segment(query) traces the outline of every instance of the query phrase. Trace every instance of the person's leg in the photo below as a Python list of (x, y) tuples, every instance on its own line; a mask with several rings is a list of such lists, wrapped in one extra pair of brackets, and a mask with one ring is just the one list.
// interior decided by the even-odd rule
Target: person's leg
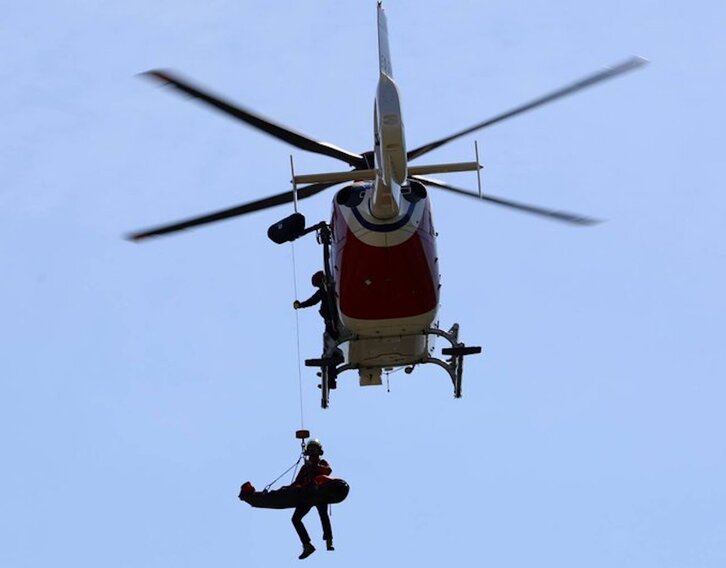
[(310, 543), (310, 538), (302, 520), (305, 515), (310, 511), (311, 507), (309, 506), (297, 506), (292, 517), (292, 522), (303, 546)]
[(333, 545), (333, 539), (332, 528), (330, 520), (328, 513), (328, 505), (324, 504), (320, 504), (316, 506), (320, 517), (321, 523), (323, 530), (323, 540), (325, 540), (328, 550), (334, 550)]
[(311, 506), (308, 505), (304, 506), (300, 506), (296, 508), (292, 517), (292, 522), (303, 546), (303, 550), (298, 559), (304, 559), (311, 555), (315, 551), (315, 547), (311, 544), (309, 535), (302, 521), (303, 517), (310, 511)]

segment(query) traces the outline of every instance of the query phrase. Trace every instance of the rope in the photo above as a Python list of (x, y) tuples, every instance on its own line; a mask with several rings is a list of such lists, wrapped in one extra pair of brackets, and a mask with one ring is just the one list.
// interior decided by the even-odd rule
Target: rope
[[(298, 371), (298, 384), (300, 408), (300, 419), (301, 429), (304, 429), (303, 393), (302, 384), (301, 354), (300, 339), (300, 328), (298, 310), (295, 310), (296, 332), (297, 361)], [(296, 268), (295, 247), (294, 242), (291, 245), (291, 253), (293, 272), (293, 282), (294, 298), (298, 299), (298, 294), (296, 278), (297, 271)]]
[(299, 463), (303, 458), (303, 455), (301, 454), (297, 461), (291, 466), (287, 469), (274, 480), (265, 486), (264, 490), (265, 492), (281, 478), (291, 470), (294, 468), (296, 468)]

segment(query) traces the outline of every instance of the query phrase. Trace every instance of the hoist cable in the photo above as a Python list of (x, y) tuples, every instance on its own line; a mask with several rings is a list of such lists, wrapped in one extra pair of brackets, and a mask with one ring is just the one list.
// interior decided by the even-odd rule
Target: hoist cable
[[(302, 386), (301, 350), (300, 343), (300, 328), (298, 310), (295, 310), (296, 334), (297, 359), (298, 373), (298, 383), (300, 410), (300, 419), (301, 429), (304, 429), (303, 391)], [(293, 283), (294, 297), (297, 301), (298, 296), (297, 283), (297, 276), (295, 250), (294, 241), (291, 245), (291, 253), (293, 273), (292, 279)]]

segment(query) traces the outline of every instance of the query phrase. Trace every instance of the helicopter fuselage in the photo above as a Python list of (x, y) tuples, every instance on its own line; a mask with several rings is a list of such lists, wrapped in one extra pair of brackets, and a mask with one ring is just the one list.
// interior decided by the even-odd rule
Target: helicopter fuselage
[(340, 191), (333, 202), (331, 272), (333, 276), (340, 321), (348, 334), (356, 336), (356, 340), (350, 343), (347, 363), (364, 367), (400, 366), (416, 361), (426, 354), (427, 346), (423, 332), (436, 320), (439, 298), (439, 268), (430, 203), (425, 189), (419, 184), (414, 183), (402, 189), (398, 216), (381, 220), (372, 214), (371, 205), (375, 188), (372, 182), (360, 182), (347, 187)]
[(331, 273), (334, 281), (339, 318), (346, 335), (355, 339), (348, 342), (347, 364), (360, 368), (363, 382), (367, 368), (379, 375), (380, 369), (416, 364), (429, 354), (426, 333), (436, 319), (439, 299), (439, 272), (430, 202), (424, 184), (409, 180), (403, 117), (399, 92), (393, 77), (385, 13), (379, 3), (378, 19), (379, 76), (374, 105), (374, 145), (375, 179), (357, 182), (340, 190), (333, 201)]

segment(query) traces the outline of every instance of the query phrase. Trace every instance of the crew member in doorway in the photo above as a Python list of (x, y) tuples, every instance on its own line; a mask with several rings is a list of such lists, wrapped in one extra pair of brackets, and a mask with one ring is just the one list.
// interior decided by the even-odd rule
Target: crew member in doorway
[[(326, 288), (326, 280), (324, 271), (318, 271), (312, 276), (311, 281), (312, 285), (318, 288), (314, 294), (309, 298), (302, 302), (295, 300), (293, 304), (294, 309), (306, 308), (320, 303), (319, 312), (325, 323), (325, 329), (323, 347), (323, 357), (329, 348), (329, 344), (334, 345), (336, 341), (339, 337), (339, 333), (335, 325), (333, 313), (331, 313), (331, 299)], [(328, 367), (329, 387), (334, 390), (337, 386), (337, 380), (336, 365), (343, 361), (343, 352), (338, 348), (334, 348), (332, 362)]]
[(330, 302), (326, 288), (325, 275), (323, 271), (318, 271), (311, 277), (311, 284), (317, 288), (316, 292), (309, 298), (302, 302), (295, 300), (293, 304), (294, 309), (306, 308), (320, 303), (319, 312), (325, 323), (325, 333), (333, 340), (337, 339), (339, 335), (334, 323), (330, 308)]
[[(306, 488), (313, 492), (317, 490), (315, 479), (320, 475), (328, 476), (332, 470), (327, 461), (321, 458), (324, 452), (321, 442), (317, 438), (308, 442), (304, 452), (305, 461), (294, 481), (293, 486)], [(312, 505), (301, 505), (296, 508), (292, 517), (292, 522), (303, 546), (303, 550), (298, 559), (304, 559), (311, 555), (315, 550), (302, 520), (305, 515), (311, 510)], [(334, 550), (331, 524), (326, 504), (315, 505), (318, 511), (323, 531), (323, 537), (328, 551)]]

